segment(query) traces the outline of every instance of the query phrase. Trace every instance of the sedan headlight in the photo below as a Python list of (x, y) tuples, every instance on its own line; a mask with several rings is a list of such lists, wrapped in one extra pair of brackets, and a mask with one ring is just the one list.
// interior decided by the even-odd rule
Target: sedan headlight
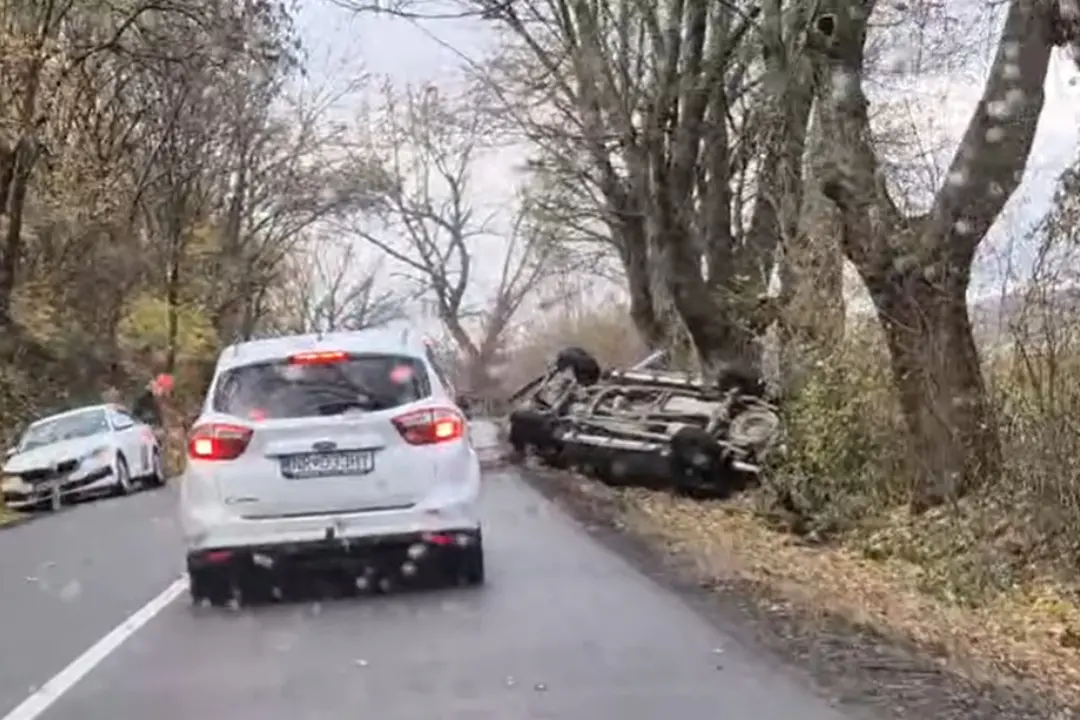
[(0, 476), (0, 491), (7, 492), (19, 492), (24, 490), (26, 485), (19, 476), (11, 475)]

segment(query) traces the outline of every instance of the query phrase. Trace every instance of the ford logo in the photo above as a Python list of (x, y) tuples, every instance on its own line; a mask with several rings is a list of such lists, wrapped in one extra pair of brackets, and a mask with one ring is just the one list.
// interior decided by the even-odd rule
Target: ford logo
[(313, 444), (313, 450), (320, 452), (327, 452), (335, 450), (337, 447), (337, 443), (330, 441), (321, 441)]

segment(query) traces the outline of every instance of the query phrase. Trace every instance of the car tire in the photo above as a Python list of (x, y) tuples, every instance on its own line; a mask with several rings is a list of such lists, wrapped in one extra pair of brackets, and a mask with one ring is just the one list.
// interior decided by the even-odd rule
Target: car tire
[(597, 360), (587, 351), (579, 347), (567, 347), (560, 351), (556, 357), (555, 367), (560, 372), (567, 369), (571, 369), (576, 382), (580, 385), (587, 387), (594, 385), (599, 381), (602, 374), (601, 368)]
[(475, 544), (462, 551), (462, 560), (460, 568), (460, 580), (465, 586), (477, 587), (485, 585), (485, 568), (482, 535), (478, 532)]
[(716, 390), (722, 393), (733, 389), (743, 395), (762, 399), (767, 393), (766, 383), (760, 372), (749, 368), (728, 365), (718, 370), (715, 386)]
[(222, 581), (221, 577), (215, 577), (210, 573), (204, 570), (190, 570), (189, 575), (189, 593), (193, 607), (200, 607), (204, 602), (215, 608), (224, 608), (228, 606), (233, 598), (230, 588)]
[(670, 441), (669, 472), (674, 489), (684, 491), (697, 491), (706, 486), (714, 489), (718, 497), (726, 497), (730, 491), (727, 485), (727, 474), (728, 464), (721, 446), (711, 434), (699, 427), (688, 426), (680, 429), (673, 435)]
[(118, 455), (116, 460), (115, 471), (117, 479), (115, 491), (117, 495), (125, 495), (130, 494), (133, 488), (132, 480), (128, 464), (123, 455)]
[(155, 449), (152, 454), (151, 465), (152, 468), (151, 473), (147, 478), (147, 483), (152, 487), (163, 487), (166, 483), (166, 477), (160, 451), (159, 449)]

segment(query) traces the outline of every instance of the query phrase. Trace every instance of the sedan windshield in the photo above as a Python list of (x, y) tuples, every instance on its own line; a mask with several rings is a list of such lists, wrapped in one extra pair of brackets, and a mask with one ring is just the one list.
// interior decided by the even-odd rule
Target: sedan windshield
[(31, 425), (25, 433), (19, 445), (19, 451), (25, 451), (62, 441), (91, 436), (107, 432), (109, 428), (104, 410), (96, 409), (43, 420)]

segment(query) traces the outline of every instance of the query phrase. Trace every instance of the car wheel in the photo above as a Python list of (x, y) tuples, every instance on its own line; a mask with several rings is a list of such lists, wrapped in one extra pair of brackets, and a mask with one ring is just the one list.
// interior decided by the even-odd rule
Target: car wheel
[(126, 495), (130, 493), (132, 489), (132, 482), (129, 469), (125, 459), (122, 455), (118, 455), (116, 462), (115, 470), (116, 478), (116, 493), (119, 495)]
[(702, 428), (687, 426), (678, 430), (671, 438), (669, 462), (670, 479), (674, 488), (686, 492), (694, 492), (706, 487), (716, 492), (718, 497), (726, 497), (730, 492), (726, 472), (729, 464), (720, 445), (713, 436)]
[(205, 602), (211, 606), (217, 608), (227, 607), (233, 598), (233, 594), (221, 576), (204, 570), (198, 571), (192, 569), (189, 573), (189, 592), (193, 606), (198, 607)]
[(566, 369), (571, 369), (576, 382), (581, 385), (587, 387), (594, 385), (598, 382), (602, 374), (599, 363), (590, 353), (579, 347), (568, 347), (560, 351), (556, 358), (555, 367), (560, 372)]
[(152, 452), (151, 466), (152, 470), (147, 479), (148, 483), (154, 487), (161, 487), (165, 485), (166, 481), (166, 477), (162, 461), (160, 450), (156, 449)]
[(482, 538), (478, 532), (475, 543), (462, 551), (462, 563), (460, 567), (460, 579), (465, 586), (482, 586), (485, 582), (485, 568)]

